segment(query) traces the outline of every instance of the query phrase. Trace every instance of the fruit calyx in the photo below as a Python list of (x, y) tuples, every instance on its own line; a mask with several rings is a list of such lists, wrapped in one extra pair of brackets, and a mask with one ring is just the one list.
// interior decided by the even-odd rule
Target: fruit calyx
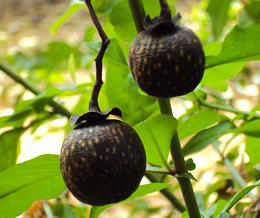
[(174, 16), (172, 17), (170, 13), (171, 12), (164, 14), (162, 14), (152, 19), (151, 19), (149, 15), (146, 16), (144, 20), (143, 27), (144, 25), (144, 30), (154, 29), (161, 26), (173, 26), (173, 27), (177, 26), (179, 21), (181, 18), (181, 17), (180, 13), (178, 13)]
[(70, 124), (73, 125), (77, 125), (84, 122), (99, 122), (103, 121), (107, 119), (109, 115), (113, 115), (115, 116), (122, 117), (122, 113), (120, 109), (116, 107), (113, 108), (108, 110), (104, 112), (98, 111), (90, 111), (86, 113), (79, 116), (75, 115), (72, 115), (70, 118)]

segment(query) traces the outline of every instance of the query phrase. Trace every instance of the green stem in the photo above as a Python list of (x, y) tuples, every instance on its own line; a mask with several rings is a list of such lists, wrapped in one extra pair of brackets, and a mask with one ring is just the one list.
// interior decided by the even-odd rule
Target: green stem
[[(145, 15), (144, 6), (143, 8), (142, 0), (128, 0), (132, 15), (135, 25), (137, 32), (139, 32), (143, 30), (143, 23)], [(181, 212), (184, 212), (186, 209), (184, 205), (168, 190), (166, 189), (160, 191), (172, 204), (175, 208)], [(148, 172), (144, 175), (152, 182), (158, 182), (158, 180), (149, 173)]]
[(143, 23), (145, 15), (145, 11), (142, 2), (142, 0), (128, 0), (132, 15), (137, 31), (137, 32), (141, 32), (143, 29)]
[(256, 118), (260, 118), (260, 114), (258, 114), (252, 115), (252, 113), (238, 110), (238, 109), (231, 107), (221, 105), (217, 105), (212, 103), (210, 103), (201, 99), (196, 96), (195, 96), (197, 101), (200, 105), (214, 109), (219, 110), (225, 111), (237, 114), (241, 114), (247, 117), (251, 115)]
[[(184, 199), (186, 205), (188, 210), (189, 216), (193, 218), (199, 218), (201, 217), (195, 196), (190, 179), (184, 178), (177, 178), (178, 182), (179, 182)], [(171, 154), (173, 158), (175, 169), (176, 167), (176, 172), (179, 174), (183, 174), (188, 172), (186, 166), (180, 143), (178, 136), (178, 133), (176, 133), (172, 140), (171, 147)], [(163, 114), (167, 114), (172, 115), (172, 112), (170, 103), (169, 99), (159, 99), (159, 104), (161, 113)]]
[[(32, 84), (25, 80), (19, 76), (7, 66), (1, 63), (0, 64), (0, 70), (2, 71), (16, 82), (20, 84), (26, 89), (33, 93), (35, 95), (37, 95), (41, 93), (41, 91), (36, 87)], [(60, 104), (53, 100), (50, 100), (48, 104), (53, 108), (55, 113), (57, 113), (67, 117), (68, 118), (70, 118), (71, 114), (69, 111)]]
[[(178, 178), (184, 198), (190, 217), (195, 218), (201, 218), (199, 210), (190, 180), (186, 178)], [(171, 154), (172, 154), (176, 169), (177, 173), (181, 174), (183, 173), (187, 173), (187, 171), (184, 158), (178, 137), (177, 133), (173, 138), (171, 148)], [(142, 4), (141, 0), (129, 0), (129, 4), (131, 9), (133, 18), (136, 26), (137, 31), (139, 32), (144, 29), (143, 28), (143, 21), (145, 14), (143, 6), (141, 6)], [(170, 107), (170, 102), (168, 99), (162, 100), (164, 99), (160, 99), (159, 102), (161, 110), (161, 113), (165, 114), (169, 114), (172, 115), (171, 106)]]
[[(173, 205), (178, 211), (183, 212), (186, 210), (185, 206), (167, 189), (164, 189), (160, 191)], [(155, 183), (158, 182), (157, 178), (151, 174), (149, 173), (144, 174), (146, 175), (146, 176), (150, 181)]]

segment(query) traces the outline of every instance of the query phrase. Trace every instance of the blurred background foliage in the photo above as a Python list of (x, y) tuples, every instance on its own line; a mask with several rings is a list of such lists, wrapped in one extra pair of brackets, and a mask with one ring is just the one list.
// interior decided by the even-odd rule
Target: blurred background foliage
[[(0, 75), (1, 87), (0, 106), (1, 110), (0, 125), (1, 129), (0, 142), (0, 217), (14, 217), (27, 210), (21, 217), (88, 217), (91, 208), (78, 203), (67, 191), (57, 197), (65, 189), (59, 175), (57, 155), (38, 156), (46, 153), (58, 154), (64, 136), (71, 128), (68, 119), (70, 113), (80, 115), (88, 110), (88, 103), (94, 80), (94, 60), (100, 47), (100, 40), (90, 20), (84, 3), (79, 1), (41, 0), (19, 2), (15, 0), (0, 2)], [(182, 13), (181, 23), (193, 29), (201, 39), (207, 56), (207, 68), (200, 86), (193, 93), (171, 100), (173, 112), (178, 121), (178, 130), (183, 146), (184, 153), (188, 158), (192, 157), (196, 165), (196, 170), (191, 172), (200, 183), (193, 182), (200, 207), (206, 217), (216, 217), (217, 211), (221, 211), (232, 196), (252, 184), (260, 178), (260, 160), (259, 156), (260, 136), (259, 104), (260, 80), (260, 0), (223, 0), (179, 1), (168, 1), (173, 11)], [(99, 100), (102, 110), (117, 106), (123, 111), (123, 119), (137, 128), (142, 128), (142, 121), (159, 114), (159, 106), (155, 99), (146, 95), (138, 89), (129, 71), (128, 62), (129, 48), (136, 34), (134, 23), (126, 0), (95, 0), (93, 4), (111, 41), (104, 60), (105, 82)], [(182, 217), (163, 196), (157, 193), (109, 208), (100, 216), (105, 217)], [(259, 217), (259, 189), (251, 193), (230, 210), (231, 217)], [(159, 14), (159, 4), (157, 0), (143, 0), (146, 12), (153, 17)], [(171, 185), (169, 189), (181, 199), (181, 194), (176, 180), (163, 176), (160, 181)], [(158, 165), (156, 154), (149, 153), (150, 164)], [(143, 192), (141, 196), (164, 187), (150, 187), (151, 191)], [(14, 75), (17, 75), (25, 81), (25, 89)], [(19, 189), (15, 196), (15, 205), (9, 194)], [(170, 131), (159, 129), (157, 133), (164, 136)], [(148, 122), (155, 127), (157, 123), (151, 118)], [(15, 164), (36, 158), (24, 165)], [(37, 191), (31, 195), (32, 185)], [(57, 198), (49, 201), (37, 201), (51, 198)], [(165, 158), (167, 159), (167, 142), (165, 142), (166, 149)], [(17, 204), (16, 210), (11, 209)]]

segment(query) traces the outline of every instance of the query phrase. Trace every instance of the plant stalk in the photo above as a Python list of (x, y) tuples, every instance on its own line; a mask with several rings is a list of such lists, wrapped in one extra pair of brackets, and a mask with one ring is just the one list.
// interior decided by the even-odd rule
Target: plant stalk
[(102, 61), (106, 50), (110, 42), (110, 41), (103, 28), (94, 10), (92, 5), (91, 0), (85, 0), (85, 3), (88, 9), (92, 20), (98, 32), (100, 37), (102, 40), (102, 42), (100, 50), (95, 60), (96, 64), (96, 79), (94, 87), (92, 93), (91, 99), (89, 105), (89, 111), (101, 112), (98, 104), (98, 96), (101, 89), (103, 83), (102, 78)]
[[(178, 178), (178, 181), (181, 187), (182, 192), (188, 211), (190, 217), (193, 218), (201, 218), (200, 214), (193, 189), (190, 180), (186, 178)], [(187, 171), (184, 158), (179, 140), (177, 132), (176, 134), (172, 140), (171, 148), (171, 152), (177, 173), (180, 174), (187, 173)], [(140, 0), (129, 0), (129, 4), (131, 9), (133, 18), (136, 26), (137, 31), (139, 32), (143, 30), (143, 22), (145, 14), (144, 9)], [(167, 114), (172, 115), (172, 112), (170, 103), (169, 99), (160, 99), (159, 102), (160, 107), (162, 115), (163, 114)], [(162, 6), (161, 11), (165, 13), (164, 11), (167, 10), (168, 6), (166, 1), (164, 1), (160, 0), (161, 8)]]
[[(177, 178), (178, 182), (179, 182), (184, 199), (190, 217), (193, 218), (201, 218), (198, 206), (192, 186), (190, 179), (184, 178)], [(171, 147), (170, 146), (171, 153), (176, 171), (176, 173), (180, 174), (184, 174), (188, 172), (186, 166), (180, 143), (178, 136), (178, 133), (176, 133), (172, 140)], [(173, 115), (172, 112), (170, 103), (169, 99), (160, 99), (158, 100), (159, 104), (161, 113), (164, 114)]]
[[(35, 95), (37, 95), (41, 93), (41, 91), (35, 86), (22, 78), (18, 75), (12, 70), (8, 67), (2, 63), (0, 63), (0, 70), (2, 71), (16, 82), (20, 84), (26, 89), (33, 93)], [(57, 102), (51, 99), (48, 104), (54, 109), (54, 112), (62, 115), (68, 117), (66, 118), (70, 118), (71, 114), (69, 111), (60, 104)]]
[(211, 108), (213, 109), (225, 111), (230, 112), (236, 114), (241, 114), (245, 116), (246, 117), (251, 116), (256, 118), (260, 118), (260, 114), (253, 114), (249, 112), (243, 111), (241, 111), (235, 108), (231, 107), (224, 106), (222, 105), (218, 105), (211, 103), (208, 102), (203, 100), (195, 95), (197, 102), (201, 105), (205, 107)]
[[(145, 15), (145, 11), (142, 2), (142, 0), (128, 0), (132, 15), (135, 25), (137, 32), (141, 32), (144, 29), (143, 24), (144, 19)], [(172, 204), (178, 211), (183, 212), (187, 209), (185, 207), (169, 190), (165, 189), (160, 191)], [(146, 173), (145, 176), (152, 182), (158, 182), (158, 181), (154, 176), (149, 173)]]

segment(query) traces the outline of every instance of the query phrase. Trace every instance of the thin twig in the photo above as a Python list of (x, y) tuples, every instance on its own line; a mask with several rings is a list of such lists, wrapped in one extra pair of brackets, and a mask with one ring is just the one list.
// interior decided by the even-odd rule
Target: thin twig
[[(20, 84), (26, 89), (33, 93), (35, 95), (37, 95), (41, 93), (41, 92), (37, 87), (25, 80), (17, 74), (7, 66), (2, 63), (0, 63), (0, 70), (6, 74), (16, 82)], [(62, 105), (51, 99), (48, 103), (54, 110), (54, 112), (62, 115), (67, 117), (68, 119), (71, 115), (71, 113), (65, 108)]]
[(103, 83), (102, 78), (102, 63), (103, 57), (105, 53), (107, 47), (110, 42), (110, 41), (103, 29), (99, 21), (91, 3), (91, 0), (85, 0), (85, 2), (87, 6), (90, 13), (91, 18), (102, 40), (102, 43), (101, 48), (95, 60), (96, 64), (96, 80), (92, 93), (91, 99), (89, 105), (89, 111), (93, 111), (100, 112), (100, 109), (98, 103), (98, 96), (101, 89)]
[(252, 115), (252, 113), (244, 111), (239, 110), (233, 107), (229, 107), (221, 105), (219, 105), (211, 103), (208, 102), (203, 100), (195, 95), (197, 101), (200, 105), (214, 109), (219, 110), (230, 112), (236, 114), (241, 114), (247, 117), (250, 116), (257, 118), (260, 118), (260, 114), (255, 113), (257, 114)]

